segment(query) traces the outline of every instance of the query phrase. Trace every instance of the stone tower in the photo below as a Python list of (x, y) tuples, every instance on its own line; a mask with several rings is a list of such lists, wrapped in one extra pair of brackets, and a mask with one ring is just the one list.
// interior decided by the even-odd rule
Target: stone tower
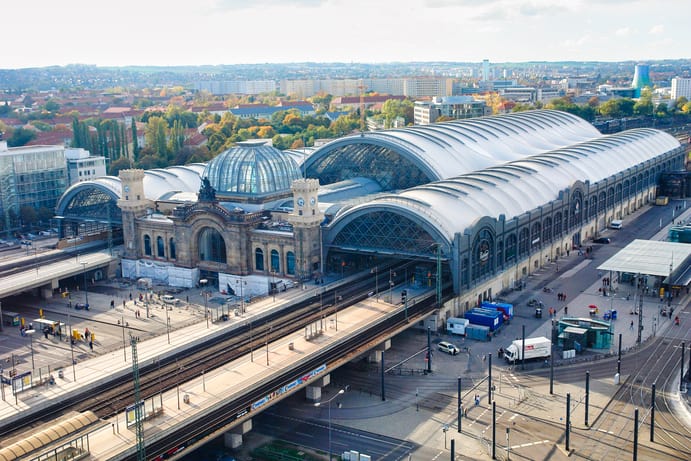
[(139, 255), (139, 248), (140, 244), (136, 229), (135, 220), (138, 218), (146, 215), (148, 211), (154, 209), (154, 202), (145, 198), (143, 182), (144, 178), (144, 170), (140, 169), (128, 169), (119, 171), (119, 176), (122, 186), (121, 197), (117, 204), (122, 211), (124, 250), (123, 257), (132, 259), (136, 259)]
[(301, 279), (305, 279), (321, 271), (321, 244), (320, 225), (324, 218), (323, 214), (319, 209), (318, 194), (320, 182), (316, 179), (300, 179), (293, 181), (291, 188), (293, 193), (294, 203), (293, 212), (286, 217), (293, 226), (293, 232), (295, 240), (296, 258), (296, 269)]

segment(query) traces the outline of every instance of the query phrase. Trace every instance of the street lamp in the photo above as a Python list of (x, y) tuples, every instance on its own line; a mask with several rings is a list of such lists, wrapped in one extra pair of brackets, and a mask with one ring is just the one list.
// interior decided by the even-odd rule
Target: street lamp
[[(340, 389), (337, 394), (330, 399), (325, 402), (328, 404), (328, 449), (329, 461), (331, 461), (332, 457), (332, 453), (331, 430), (331, 402), (340, 395), (346, 391), (344, 389)], [(319, 407), (323, 402), (316, 402), (314, 407)]]
[(87, 262), (81, 262), (80, 264), (82, 265), (83, 269), (84, 286), (85, 300), (85, 309), (88, 309), (88, 292), (87, 287), (86, 268)]
[(273, 300), (274, 304), (276, 300), (276, 294), (277, 288), (275, 280), (275, 276), (276, 272), (275, 268), (272, 268), (271, 271), (272, 279), (271, 288), (273, 296)]
[(239, 288), (241, 300), (241, 313), (244, 314), (245, 312), (245, 302), (243, 290), (243, 285), (245, 285), (248, 283), (245, 281), (241, 281), (243, 280), (236, 279), (235, 284), (236, 282), (236, 294), (238, 286)]
[(74, 354), (72, 335), (71, 324), (71, 310), (72, 306), (71, 299), (71, 293), (68, 293), (68, 308), (67, 312), (68, 316), (68, 329), (67, 334), (70, 345), (72, 364), (74, 381), (76, 382), (76, 374)]
[(371, 275), (373, 272), (375, 275), (375, 293), (377, 301), (378, 301), (379, 298), (378, 293), (378, 266), (376, 266), (370, 271)]
[(201, 293), (204, 299), (205, 316), (206, 318), (207, 328), (209, 328), (209, 312), (207, 306), (207, 295), (206, 286), (209, 280), (205, 279), (200, 279), (199, 283), (202, 287), (202, 291)]
[(33, 338), (35, 331), (34, 329), (29, 329), (24, 331), (24, 334), (29, 336), (30, 338), (31, 359), (32, 361), (32, 370), (36, 369), (35, 368), (34, 359)]
[(393, 269), (389, 269), (389, 276), (390, 274), (389, 281), (389, 303), (393, 305), (393, 288), (395, 284), (394, 283), (393, 279), (396, 275), (397, 274), (391, 270)]

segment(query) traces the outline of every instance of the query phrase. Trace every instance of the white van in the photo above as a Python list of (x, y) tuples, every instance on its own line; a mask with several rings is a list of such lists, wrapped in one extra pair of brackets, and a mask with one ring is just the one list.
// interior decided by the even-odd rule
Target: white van
[(612, 222), (611, 220), (609, 227), (612, 229), (621, 229), (623, 225), (623, 221), (621, 220), (613, 220)]

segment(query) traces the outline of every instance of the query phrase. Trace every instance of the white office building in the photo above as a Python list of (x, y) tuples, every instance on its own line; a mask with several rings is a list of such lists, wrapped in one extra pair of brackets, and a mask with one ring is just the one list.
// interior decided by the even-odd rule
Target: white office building
[(680, 97), (684, 97), (691, 100), (691, 78), (686, 78), (674, 77), (671, 82), (671, 100), (674, 101)]
[(67, 165), (67, 170), (69, 185), (85, 181), (93, 180), (99, 177), (106, 176), (106, 166), (105, 157), (101, 156), (91, 156), (89, 152), (82, 148), (69, 148), (65, 150), (65, 158)]

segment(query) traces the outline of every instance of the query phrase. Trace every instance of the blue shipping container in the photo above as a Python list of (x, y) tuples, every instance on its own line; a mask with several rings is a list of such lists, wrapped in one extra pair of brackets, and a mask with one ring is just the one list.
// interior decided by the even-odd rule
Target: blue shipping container
[(512, 319), (514, 315), (513, 309), (513, 305), (508, 303), (499, 303), (483, 302), (481, 305), (482, 308), (488, 308), (502, 311), (507, 319)]
[(471, 324), (481, 325), (489, 327), (492, 332), (501, 326), (503, 319), (503, 313), (487, 309), (473, 309), (465, 313), (465, 318), (469, 320)]
[(469, 324), (466, 328), (466, 339), (473, 339), (483, 341), (490, 341), (490, 331), (489, 327), (479, 325)]

